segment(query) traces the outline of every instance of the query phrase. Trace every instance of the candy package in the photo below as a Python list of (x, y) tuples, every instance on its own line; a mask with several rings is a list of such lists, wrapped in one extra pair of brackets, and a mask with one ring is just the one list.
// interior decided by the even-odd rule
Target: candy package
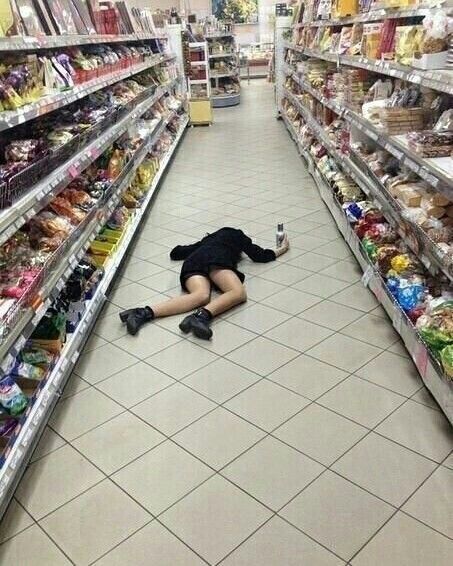
[(28, 403), (27, 399), (20, 388), (11, 376), (5, 376), (0, 382), (0, 404), (13, 416), (20, 415), (25, 409)]

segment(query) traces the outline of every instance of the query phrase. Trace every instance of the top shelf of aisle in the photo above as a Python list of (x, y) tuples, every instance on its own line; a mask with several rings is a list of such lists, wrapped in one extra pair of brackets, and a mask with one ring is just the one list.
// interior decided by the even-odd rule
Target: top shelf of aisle
[(335, 19), (321, 19), (298, 23), (293, 26), (297, 28), (308, 27), (319, 27), (338, 26), (357, 23), (364, 23), (390, 19), (417, 17), (423, 17), (429, 14), (432, 9), (428, 6), (421, 6), (414, 8), (390, 8), (372, 9), (367, 12), (358, 13), (358, 14), (347, 17)]
[(43, 36), (38, 37), (22, 36), (16, 36), (5, 38), (0, 38), (0, 52), (13, 51), (19, 51), (45, 49), (60, 48), (73, 46), (110, 43), (123, 43), (156, 40), (167, 40), (169, 36), (141, 33), (136, 34), (122, 35), (100, 35), (96, 34), (90, 35)]
[(361, 56), (342, 55), (335, 53), (319, 51), (302, 47), (291, 42), (285, 42), (284, 46), (289, 49), (299, 52), (309, 57), (323, 60), (347, 66), (361, 68), (375, 73), (382, 74), (424, 86), (440, 92), (444, 92), (453, 95), (453, 70), (442, 69), (426, 71), (412, 67), (399, 64), (393, 61), (388, 61), (371, 59)]

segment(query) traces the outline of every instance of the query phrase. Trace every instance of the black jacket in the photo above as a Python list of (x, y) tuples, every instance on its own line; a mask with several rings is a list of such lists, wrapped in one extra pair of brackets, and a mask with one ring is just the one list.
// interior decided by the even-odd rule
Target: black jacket
[(181, 281), (183, 288), (185, 280), (191, 275), (198, 274), (208, 276), (210, 270), (216, 267), (230, 269), (236, 272), (240, 279), (244, 281), (244, 275), (236, 269), (243, 252), (254, 262), (265, 263), (276, 260), (275, 252), (270, 249), (264, 249), (257, 245), (241, 230), (233, 228), (224, 227), (211, 234), (206, 235), (202, 240), (193, 244), (176, 246), (170, 253), (171, 260), (185, 260), (181, 272)]

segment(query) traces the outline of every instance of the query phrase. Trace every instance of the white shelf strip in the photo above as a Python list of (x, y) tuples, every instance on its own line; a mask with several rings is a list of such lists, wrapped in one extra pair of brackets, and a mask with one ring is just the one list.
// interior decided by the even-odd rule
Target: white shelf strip
[(20, 51), (58, 48), (81, 45), (88, 45), (116, 43), (123, 43), (156, 40), (167, 40), (169, 36), (144, 33), (135, 33), (137, 34), (114, 35), (103, 35), (99, 34), (81, 35), (49, 36), (34, 37), (30, 36), (23, 37), (16, 36), (0, 39), (0, 51)]

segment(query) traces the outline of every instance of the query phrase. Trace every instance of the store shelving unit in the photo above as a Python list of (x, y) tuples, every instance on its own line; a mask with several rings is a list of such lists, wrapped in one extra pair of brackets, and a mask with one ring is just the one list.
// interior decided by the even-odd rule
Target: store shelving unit
[(212, 122), (212, 112), (211, 89), (210, 72), (208, 50), (208, 46), (206, 41), (188, 42), (188, 59), (187, 63), (189, 67), (187, 71), (187, 82), (189, 102), (189, 108), (190, 120), (192, 125), (210, 125)]
[[(106, 299), (106, 294), (112, 283), (146, 212), (150, 205), (188, 123), (184, 98), (182, 94), (180, 105), (156, 120), (104, 196), (98, 200), (83, 222), (70, 234), (63, 251), (52, 259), (52, 268), (46, 271), (33, 298), (21, 312), (14, 325), (0, 341), (0, 379), (38, 325), (48, 308), (61, 292), (77, 266), (115, 208), (121, 202), (122, 194), (132, 181), (138, 168), (174, 118), (180, 115), (180, 127), (173, 142), (160, 162), (144, 200), (132, 215), (120, 244), (104, 267), (104, 275), (90, 300), (86, 301), (83, 317), (73, 333), (69, 334), (57, 360), (46, 377), (40, 382), (6, 445), (0, 458), (0, 517), (3, 515), (66, 382), (76, 362)], [(0, 246), (28, 221), (40, 211), (135, 123), (146, 112), (169, 93), (183, 93), (182, 76), (175, 71), (167, 83), (147, 88), (128, 104), (117, 121), (113, 120), (93, 139), (81, 147), (56, 169), (45, 174), (12, 206), (0, 210)], [(102, 81), (90, 81), (59, 96), (55, 107), (42, 106), (42, 110), (26, 107), (19, 112), (0, 112), (0, 129), (7, 130), (52, 110), (63, 107), (113, 83), (155, 66), (174, 62), (176, 56), (166, 50), (139, 65), (127, 68), (127, 73), (116, 73), (102, 77)], [(64, 39), (72, 45), (82, 45), (94, 42), (102, 43), (102, 37), (70, 37), (40, 39), (40, 47), (48, 40), (46, 47), (54, 47), (53, 40)], [(140, 41), (157, 38), (151, 37), (109, 37), (105, 42)], [(23, 41), (29, 46), (35, 43), (24, 38), (4, 48), (9, 52)], [(0, 53), (6, 44), (0, 41)], [(23, 116), (18, 119), (12, 119), (13, 114)], [(167, 38), (158, 36), (163, 43)]]
[[(222, 89), (230, 90), (234, 90), (234, 92), (217, 93), (212, 95), (212, 103), (213, 107), (227, 107), (236, 105), (240, 103), (240, 90), (239, 61), (234, 34), (225, 32), (205, 34), (208, 44), (210, 67), (211, 88), (216, 92)], [(222, 67), (220, 71), (215, 69), (220, 65)]]
[(250, 44), (241, 44), (239, 47), (239, 52), (241, 72), (241, 78), (247, 79), (248, 83), (252, 78), (266, 78), (269, 73), (269, 65), (274, 53), (274, 43), (252, 43)]
[(27, 36), (23, 37), (19, 36), (15, 36), (6, 38), (0, 38), (0, 52), (15, 51), (31, 51), (42, 50), (65, 47), (87, 45), (120, 43), (125, 44), (153, 40), (165, 40), (167, 36), (163, 34), (134, 33), (136, 34), (112, 35), (102, 35), (98, 34), (78, 35), (46, 36), (37, 37)]
[[(285, 110), (285, 105), (289, 102), (304, 123), (347, 177), (353, 180), (383, 214), (390, 225), (431, 274), (441, 274), (453, 283), (453, 266), (449, 255), (418, 225), (408, 220), (400, 203), (355, 151), (350, 155), (340, 150), (321, 122), (305, 102), (307, 94), (318, 103), (344, 120), (352, 134), (356, 133), (392, 155), (403, 165), (415, 173), (433, 189), (453, 200), (453, 158), (423, 158), (410, 150), (403, 135), (390, 135), (372, 123), (357, 111), (327, 94), (324, 89), (312, 86), (303, 71), (283, 61), (277, 71), (285, 78), (277, 103), (280, 114), (301, 155), (306, 162), (321, 196), (335, 220), (339, 229), (364, 272), (362, 281), (374, 294), (390, 318), (395, 329), (400, 335), (424, 382), (448, 418), (453, 424), (453, 381), (446, 376), (441, 365), (424, 342), (414, 325), (389, 291), (385, 281), (370, 260), (360, 240), (354, 231), (340, 203), (333, 193), (329, 182), (317, 166), (317, 161), (300, 138)], [(338, 69), (343, 65), (401, 79), (449, 94), (453, 94), (453, 73), (442, 70), (425, 71), (400, 65), (390, 61), (374, 61), (362, 57), (318, 52), (286, 41), (283, 48), (290, 53), (299, 53), (304, 56), (303, 60), (314, 59), (335, 63)], [(338, 20), (318, 20), (295, 24), (292, 28), (335, 26), (360, 22), (377, 21), (387, 18), (420, 17), (430, 12), (426, 7), (397, 10), (378, 10)]]
[(146, 61), (123, 70), (112, 73), (101, 77), (95, 78), (80, 85), (76, 85), (69, 91), (43, 97), (39, 101), (27, 105), (13, 111), (5, 111), (0, 113), (0, 131), (3, 131), (68, 105), (110, 85), (133, 76), (141, 72), (173, 59), (174, 55), (163, 55), (157, 54)]

